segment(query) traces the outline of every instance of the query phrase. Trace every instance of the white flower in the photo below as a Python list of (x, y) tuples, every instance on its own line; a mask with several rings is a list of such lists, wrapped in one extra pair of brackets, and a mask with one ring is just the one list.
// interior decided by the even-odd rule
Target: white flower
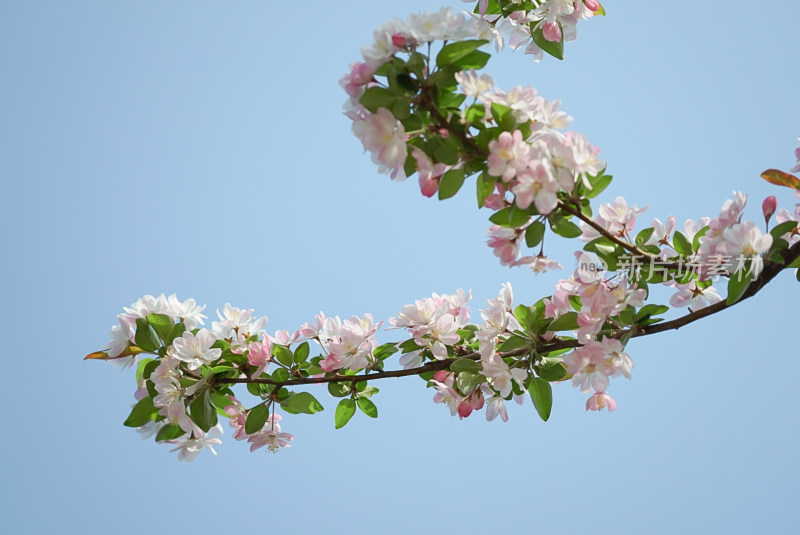
[(197, 430), (194, 437), (190, 438), (186, 436), (180, 437), (168, 442), (179, 445), (171, 450), (173, 452), (178, 451), (178, 461), (192, 462), (202, 449), (209, 449), (215, 456), (217, 454), (212, 445), (218, 445), (223, 442), (217, 437), (223, 436), (223, 429), (221, 424), (217, 422), (217, 425), (211, 428), (207, 435)]
[(178, 360), (185, 362), (189, 370), (194, 370), (205, 364), (206, 365), (210, 364), (221, 357), (221, 349), (212, 349), (211, 347), (216, 341), (214, 335), (206, 329), (202, 329), (195, 335), (190, 332), (186, 332), (179, 338), (175, 339), (172, 345), (168, 350), (167, 354)]

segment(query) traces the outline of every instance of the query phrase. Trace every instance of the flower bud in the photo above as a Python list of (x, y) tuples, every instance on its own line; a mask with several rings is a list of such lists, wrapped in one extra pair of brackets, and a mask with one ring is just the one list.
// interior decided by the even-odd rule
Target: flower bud
[(596, 12), (600, 7), (600, 3), (596, 0), (583, 0), (583, 2), (587, 9), (592, 10), (590, 11)]
[(401, 33), (397, 33), (392, 35), (391, 40), (394, 47), (401, 48), (406, 48), (407, 44), (407, 40), (406, 36)]
[(777, 200), (775, 196), (769, 196), (762, 202), (762, 209), (766, 224), (770, 219), (777, 209)]

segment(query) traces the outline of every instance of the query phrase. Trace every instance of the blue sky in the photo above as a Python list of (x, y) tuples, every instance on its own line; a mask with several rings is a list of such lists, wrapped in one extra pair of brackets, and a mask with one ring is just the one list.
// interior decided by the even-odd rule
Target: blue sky
[[(751, 301), (681, 330), (630, 342), (635, 379), (611, 384), (620, 409), (614, 414), (583, 412), (584, 396), (568, 385), (558, 385), (551, 420), (543, 424), (530, 405), (511, 408), (509, 423), (452, 419), (420, 379), (386, 380), (379, 385), (377, 422), (358, 415), (345, 429), (333, 431), (334, 400), (320, 393), (325, 413), (288, 417), (283, 428), (296, 436), (293, 447), (269, 456), (227, 438), (216, 458), (205, 453), (190, 465), (123, 426), (135, 388), (132, 374), (81, 357), (104, 346), (117, 312), (143, 294), (173, 293), (208, 304), (208, 316), (228, 302), (270, 317), (269, 329), (294, 329), (320, 311), (344, 317), (368, 312), (385, 319), (416, 298), (471, 287), (474, 315), (505, 281), (513, 282), (517, 301), (529, 303), (548, 293), (559, 276), (538, 277), (501, 267), (484, 244), (488, 212), (476, 212), (471, 181), (457, 198), (442, 202), (421, 197), (413, 180), (399, 185), (378, 174), (342, 115), (338, 80), (383, 20), (438, 5), (377, 0), (367, 4), (321, 3), (295, 12), (263, 2), (4, 2), (0, 7), (0, 102), (0, 174), (3, 178), (2, 243), (6, 383), (1, 394), (8, 411), (1, 513), (10, 532), (130, 533), (192, 529), (200, 533), (279, 530), (366, 533), (521, 531), (620, 533), (793, 532), (798, 480), (796, 394), (796, 280), (787, 272)], [(784, 207), (795, 199), (758, 178), (764, 168), (791, 168), (800, 122), (797, 100), (797, 8), (788, 0), (774, 1), (762, 19), (754, 18), (751, 2), (697, 3), (672, 13), (666, 3), (606, 1), (608, 16), (580, 24), (578, 41), (568, 44), (564, 63), (504, 52), (487, 66), (499, 86), (532, 85), (575, 117), (574, 127), (601, 148), (615, 181), (599, 201), (623, 194), (632, 203), (650, 206), (641, 220), (714, 216), (734, 188), (750, 193), (749, 218), (759, 220), (761, 199), (775, 193)], [(571, 270), (570, 242), (549, 251)]]

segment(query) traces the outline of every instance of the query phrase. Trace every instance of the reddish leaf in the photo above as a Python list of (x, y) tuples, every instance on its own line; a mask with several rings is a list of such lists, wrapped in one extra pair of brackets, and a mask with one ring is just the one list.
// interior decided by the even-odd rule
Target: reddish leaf
[(102, 351), (99, 351), (91, 353), (84, 357), (84, 360), (91, 359), (109, 360), (109, 356), (106, 352)]
[(800, 190), (800, 180), (795, 176), (776, 169), (769, 169), (761, 174), (761, 177), (765, 180), (773, 184), (788, 187), (796, 190)]

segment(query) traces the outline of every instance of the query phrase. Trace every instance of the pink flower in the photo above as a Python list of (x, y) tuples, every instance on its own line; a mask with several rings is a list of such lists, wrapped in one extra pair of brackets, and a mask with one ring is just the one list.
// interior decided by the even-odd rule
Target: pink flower
[(249, 440), (251, 444), (250, 450), (251, 452), (264, 446), (267, 446), (267, 451), (276, 453), (280, 447), (290, 447), (292, 446), (288, 443), (294, 439), (293, 435), (281, 431), (281, 427), (278, 422), (283, 418), (277, 414), (271, 414), (268, 418), (263, 429), (257, 433), (250, 435)]
[(695, 311), (722, 300), (716, 289), (712, 286), (705, 288), (700, 288), (694, 281), (686, 284), (674, 284), (679, 291), (670, 298), (670, 304), (674, 307), (682, 307), (689, 306), (691, 310)]
[(531, 160), (527, 167), (517, 174), (517, 182), (511, 189), (516, 197), (515, 202), (519, 208), (528, 209), (531, 203), (534, 203), (539, 213), (547, 215), (551, 213), (558, 205), (557, 193), (560, 185), (554, 179), (550, 166), (541, 161)]
[(252, 374), (251, 378), (258, 378), (263, 372), (267, 371), (269, 364), (272, 359), (271, 350), (272, 352), (272, 343), (269, 336), (265, 336), (261, 342), (254, 342), (249, 344), (247, 357), (248, 361), (252, 366), (256, 366), (257, 370)]
[(520, 130), (515, 130), (513, 134), (506, 132), (502, 132), (497, 140), (491, 141), (489, 145), (490, 154), (488, 158), (488, 171), (490, 175), (501, 177), (504, 182), (508, 182), (528, 166), (530, 155), (530, 147), (522, 138), (522, 134)]
[(554, 22), (546, 22), (542, 27), (542, 32), (544, 37), (547, 41), (554, 42), (560, 42), (562, 38), (562, 32), (561, 28), (557, 22), (553, 21)]
[[(800, 172), (800, 147), (798, 147), (797, 149), (796, 147), (794, 154), (798, 164), (793, 167), (788, 171), (792, 173)], [(796, 138), (799, 140), (800, 142), (800, 138)]]
[(408, 151), (405, 141), (405, 131), (403, 125), (385, 108), (379, 108), (375, 114), (365, 112), (363, 117), (355, 119), (352, 126), (353, 133), (360, 139), (365, 150), (371, 153), (372, 161), (379, 165), (379, 173), (390, 173), (391, 179), (405, 180), (404, 166)]
[(351, 64), (351, 72), (344, 76), (339, 82), (349, 96), (358, 99), (363, 93), (366, 85), (372, 81), (376, 65), (359, 62)]
[(596, 392), (586, 401), (586, 410), (598, 411), (605, 408), (610, 412), (616, 411), (617, 406), (616, 401), (610, 396), (604, 392)]
[(422, 194), (427, 197), (432, 197), (438, 190), (440, 177), (451, 167), (440, 163), (434, 163), (419, 147), (413, 147), (412, 154), (417, 163), (417, 171), (419, 175), (419, 183)]

